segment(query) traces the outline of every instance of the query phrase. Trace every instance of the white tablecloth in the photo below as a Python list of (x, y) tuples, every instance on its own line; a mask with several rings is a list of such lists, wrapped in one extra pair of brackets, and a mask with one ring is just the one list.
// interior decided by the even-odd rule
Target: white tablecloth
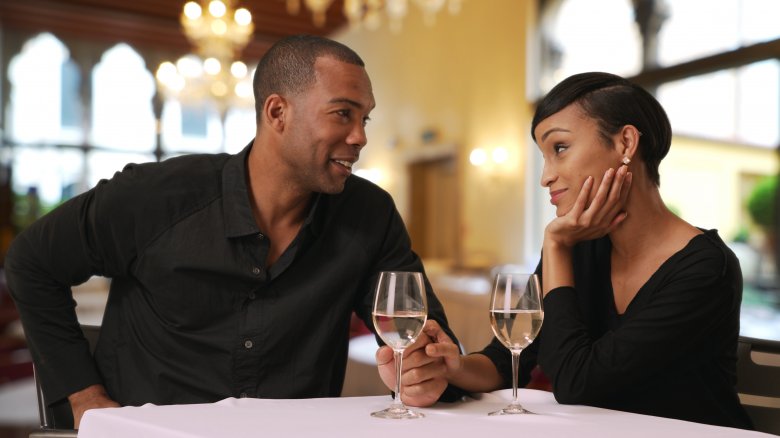
[(440, 403), (433, 407), (420, 409), (427, 418), (412, 420), (389, 420), (370, 417), (370, 412), (385, 408), (391, 401), (390, 396), (353, 397), (322, 399), (279, 400), (259, 399), (228, 399), (211, 404), (129, 407), (88, 411), (83, 418), (78, 436), (82, 438), (168, 437), (344, 437), (369, 438), (440, 437), (444, 438), (467, 437), (471, 438), (532, 437), (554, 438), (591, 437), (706, 438), (775, 437), (771, 435), (583, 406), (558, 405), (550, 393), (533, 390), (520, 390), (520, 398), (523, 405), (538, 415), (502, 416), (487, 416), (488, 412), (504, 407), (511, 397), (511, 389), (482, 395), (478, 400), (453, 403)]

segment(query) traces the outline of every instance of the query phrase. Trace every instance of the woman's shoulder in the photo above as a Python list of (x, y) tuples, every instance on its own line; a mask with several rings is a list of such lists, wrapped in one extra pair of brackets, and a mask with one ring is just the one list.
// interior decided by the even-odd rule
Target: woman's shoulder
[(678, 253), (679, 257), (675, 265), (678, 269), (700, 272), (711, 275), (722, 276), (734, 275), (740, 271), (739, 263), (737, 258), (733, 252), (722, 239), (716, 229), (700, 229), (701, 232), (693, 236), (685, 247)]

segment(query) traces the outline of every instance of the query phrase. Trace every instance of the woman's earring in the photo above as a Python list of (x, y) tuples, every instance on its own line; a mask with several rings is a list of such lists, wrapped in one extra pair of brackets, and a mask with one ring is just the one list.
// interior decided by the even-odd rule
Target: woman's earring
[(622, 160), (622, 162), (624, 165), (628, 165), (631, 161), (627, 156), (624, 156)]

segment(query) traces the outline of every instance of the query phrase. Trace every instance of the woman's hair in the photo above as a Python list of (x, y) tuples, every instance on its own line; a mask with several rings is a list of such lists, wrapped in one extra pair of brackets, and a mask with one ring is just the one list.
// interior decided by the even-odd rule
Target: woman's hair
[(599, 72), (590, 72), (573, 75), (558, 84), (537, 105), (531, 128), (536, 142), (534, 131), (540, 122), (576, 102), (580, 106), (586, 115), (597, 122), (599, 133), (606, 144), (611, 144), (611, 137), (627, 125), (632, 125), (638, 129), (641, 134), (638, 150), (652, 181), (659, 187), (660, 179), (658, 169), (660, 162), (669, 151), (672, 135), (670, 122), (665, 111), (656, 99), (644, 89), (617, 75)]

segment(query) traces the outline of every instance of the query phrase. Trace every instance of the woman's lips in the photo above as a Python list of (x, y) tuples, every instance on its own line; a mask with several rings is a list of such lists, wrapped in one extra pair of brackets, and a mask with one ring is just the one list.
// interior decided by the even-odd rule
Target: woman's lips
[(551, 199), (550, 200), (551, 204), (556, 205), (557, 205), (559, 201), (567, 190), (568, 189), (561, 189), (559, 190), (551, 191), (550, 194)]

